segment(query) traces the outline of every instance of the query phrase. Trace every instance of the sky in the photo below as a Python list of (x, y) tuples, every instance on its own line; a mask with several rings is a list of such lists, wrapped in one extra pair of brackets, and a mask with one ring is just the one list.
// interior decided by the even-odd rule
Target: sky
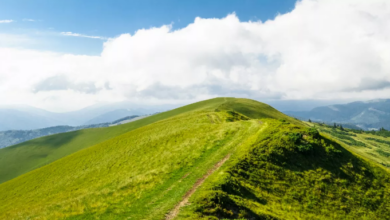
[(173, 1), (77, 0), (0, 0), (0, 101), (2, 105), (24, 104), (58, 112), (70, 111), (100, 103), (128, 101), (143, 104), (169, 104), (186, 103), (221, 96), (242, 97), (271, 102), (308, 100), (328, 102), (390, 98), (390, 6), (387, 0), (304, 0), (300, 1), (280, 0), (223, 0)]
[[(169, 0), (165, 1), (157, 0), (82, 0), (58, 0), (54, 1), (48, 0), (0, 0), (0, 20), (13, 22), (8, 25), (0, 25), (0, 31), (5, 34), (24, 36), (31, 41), (29, 42), (15, 44), (11, 46), (24, 47), (32, 49), (54, 51), (64, 53), (91, 55), (98, 55), (102, 52), (103, 42), (109, 38), (114, 38), (126, 33), (132, 34), (141, 29), (159, 27), (172, 24), (172, 30), (183, 28), (194, 21), (195, 17), (210, 18), (222, 18), (234, 12), (242, 21), (257, 20), (266, 20), (274, 18), (277, 14), (289, 12), (293, 9), (295, 4), (295, 0), (281, 0), (277, 2), (270, 0), (225, 0), (221, 1), (197, 0)], [(85, 36), (73, 37), (70, 33), (80, 34)]]

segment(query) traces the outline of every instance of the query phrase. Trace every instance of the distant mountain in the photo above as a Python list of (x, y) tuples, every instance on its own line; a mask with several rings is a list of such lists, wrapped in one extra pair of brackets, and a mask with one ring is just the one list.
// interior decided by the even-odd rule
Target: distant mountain
[(131, 115), (133, 116), (127, 116), (109, 123), (103, 123), (87, 125), (79, 126), (59, 126), (49, 127), (41, 129), (29, 130), (14, 130), (0, 131), (0, 149), (3, 148), (21, 143), (26, 141), (45, 136), (62, 133), (67, 132), (75, 131), (90, 128), (96, 128), (113, 126), (144, 118), (145, 116)]
[(28, 112), (17, 109), (0, 109), (0, 130), (21, 129), (33, 129), (47, 127), (61, 124), (64, 122), (61, 120), (56, 118), (52, 118), (49, 114), (46, 115), (38, 114), (32, 111)]
[(24, 142), (33, 139), (44, 136), (61, 133), (79, 130), (88, 128), (105, 127), (109, 126), (108, 122), (107, 124), (102, 124), (83, 126), (71, 127), (73, 126), (58, 126), (45, 128), (41, 129), (31, 130), (12, 130), (4, 131), (0, 132), (0, 148), (2, 148), (10, 146)]
[(303, 120), (307, 120), (310, 119), (314, 121), (333, 122), (349, 124), (353, 124), (363, 129), (378, 129), (382, 127), (386, 129), (390, 129), (390, 99), (383, 99), (379, 100), (374, 100), (362, 102), (354, 102), (346, 104), (324, 106), (315, 108), (310, 111), (287, 111), (283, 113), (285, 113)]
[(85, 124), (95, 124), (111, 122), (115, 121), (119, 119), (120, 120), (125, 117), (131, 115), (143, 115), (146, 110), (137, 109), (133, 110), (123, 109), (116, 109), (118, 110), (111, 111), (98, 116), (84, 123)]
[(176, 107), (172, 105), (148, 106), (142, 106), (127, 102), (119, 102), (121, 103), (98, 104), (77, 111), (61, 113), (50, 112), (45, 110), (28, 106), (0, 106), (0, 131), (13, 130), (31, 130), (59, 126), (79, 126), (93, 124), (107, 123), (131, 115), (145, 115), (168, 110)]

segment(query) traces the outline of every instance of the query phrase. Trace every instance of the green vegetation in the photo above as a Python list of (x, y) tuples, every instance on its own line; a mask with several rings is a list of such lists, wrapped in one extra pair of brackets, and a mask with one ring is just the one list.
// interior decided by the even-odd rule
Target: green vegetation
[(387, 132), (384, 128), (379, 131), (367, 131), (352, 129), (344, 129), (343, 131), (338, 127), (331, 126), (321, 123), (306, 123), (310, 126), (313, 126), (319, 129), (323, 134), (328, 136), (339, 142), (345, 148), (367, 159), (383, 166), (390, 169), (390, 161), (388, 155), (390, 151), (390, 139), (386, 137)]
[(170, 111), (151, 116), (143, 119), (126, 124), (112, 127), (88, 129), (42, 137), (13, 146), (2, 149), (0, 149), (0, 183), (1, 183), (38, 168), (64, 157), (78, 151), (92, 146), (98, 144), (115, 137), (141, 127), (176, 115), (198, 109), (206, 108), (220, 104), (226, 101), (223, 97), (218, 99), (208, 100), (186, 106)]
[(376, 151), (381, 155), (385, 157), (390, 157), (390, 152), (387, 152), (381, 149), (377, 149)]
[[(120, 210), (107, 210), (108, 205), (114, 200), (119, 202), (118, 206), (127, 207), (142, 195), (157, 198), (155, 186), (163, 184), (170, 187), (188, 172), (193, 173), (181, 184), (179, 189), (171, 191), (177, 196), (166, 194), (163, 189), (161, 196), (170, 196), (172, 203), (162, 200), (167, 207), (156, 213), (162, 215), (173, 202), (180, 198), (179, 192), (183, 192), (214, 162), (218, 162), (218, 154), (228, 153), (218, 147), (234, 149), (240, 140), (254, 133), (248, 131), (249, 127), (262, 126), (258, 121), (251, 121), (235, 123), (227, 121), (230, 117), (240, 115), (237, 119), (250, 116), (265, 117), (273, 117), (291, 119), (267, 105), (251, 100), (227, 98), (218, 98), (186, 106), (178, 109), (153, 116), (121, 126), (122, 131), (101, 129), (94, 129), (83, 131), (77, 131), (87, 133), (69, 133), (51, 136), (35, 140), (36, 151), (41, 152), (48, 146), (54, 149), (66, 149), (61, 156), (71, 155), (9, 181), (0, 185), (0, 205), (0, 212), (6, 216), (16, 210), (24, 210), (31, 213), (41, 213), (50, 212), (52, 217), (57, 215), (71, 216), (84, 215), (112, 215)], [(103, 141), (104, 133), (110, 131), (115, 134), (126, 133), (92, 147), (85, 146), (96, 142), (95, 137)], [(8, 148), (18, 153), (18, 148), (27, 151), (35, 148), (25, 144)], [(134, 209), (138, 210), (143, 205), (148, 206), (150, 200), (144, 200), (148, 203), (137, 202)], [(2, 168), (2, 172), (13, 173), (6, 167)], [(15, 155), (13, 160), (15, 164), (21, 160)], [(262, 111), (262, 114), (251, 113), (251, 110)], [(238, 103), (239, 108), (235, 109), (234, 101)], [(72, 153), (79, 149), (88, 148), (73, 154)], [(221, 107), (222, 111), (216, 112), (217, 107)], [(137, 192), (133, 197), (127, 195)], [(142, 192), (144, 186), (147, 193)], [(172, 180), (173, 175), (178, 178)], [(109, 200), (108, 196), (115, 196)], [(132, 184), (139, 188), (134, 189)], [(26, 214), (27, 217), (35, 214)], [(150, 164), (149, 160), (156, 162)], [(138, 216), (134, 210), (133, 215)], [(73, 147), (70, 151), (67, 147)], [(176, 138), (177, 134), (181, 139)]]
[(387, 130), (383, 128), (382, 128), (378, 131), (367, 131), (367, 133), (368, 133), (379, 136), (386, 137), (390, 137), (390, 131)]
[(358, 158), (330, 140), (320, 136), (316, 130), (306, 128), (286, 123), (270, 120), (268, 124), (269, 128), (262, 133), (248, 148), (248, 153), (238, 158), (236, 162), (226, 169), (223, 175), (215, 176), (203, 185), (202, 189), (195, 194), (191, 202), (180, 215), (181, 218), (200, 219), (238, 218), (249, 219), (389, 219), (390, 211), (387, 202), (390, 198), (390, 180), (387, 173)]
[(380, 139), (369, 137), (365, 138), (368, 140), (374, 141), (380, 143), (386, 144), (390, 146), (390, 141)]
[[(128, 131), (92, 146), (84, 146), (44, 166), (0, 184), (0, 219), (224, 219), (387, 219), (390, 214), (390, 207), (386, 204), (390, 197), (390, 185), (389, 174), (381, 168), (351, 153), (329, 138), (323, 136), (314, 128), (286, 116), (267, 105), (249, 99), (219, 98), (197, 103), (147, 118), (127, 124)], [(360, 137), (334, 131), (333, 133), (361, 141)], [(58, 141), (61, 136), (55, 135), (51, 141)], [(371, 149), (356, 146), (352, 149)], [(82, 134), (78, 137), (93, 138)], [(177, 213), (171, 211), (178, 207)]]
[(101, 123), (103, 124), (98, 124), (78, 126), (74, 127), (70, 126), (57, 126), (44, 128), (40, 129), (30, 130), (15, 130), (1, 131), (0, 134), (0, 149), (3, 148), (14, 145), (31, 140), (37, 138), (50, 135), (67, 132), (75, 131), (84, 129), (93, 128), (107, 127), (111, 124), (109, 123)]
[(358, 141), (351, 137), (351, 136), (356, 137), (356, 135), (348, 132), (345, 132), (344, 129), (340, 131), (336, 131), (338, 130), (333, 128), (332, 130), (322, 130), (327, 133), (328, 133), (337, 138), (341, 141), (349, 145), (357, 146), (366, 147), (366, 144), (362, 142)]

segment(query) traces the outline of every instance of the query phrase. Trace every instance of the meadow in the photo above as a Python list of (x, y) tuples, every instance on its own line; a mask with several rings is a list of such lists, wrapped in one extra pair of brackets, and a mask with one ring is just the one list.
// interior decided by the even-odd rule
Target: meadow
[(341, 130), (340, 127), (333, 128), (335, 127), (319, 123), (312, 123), (304, 122), (309, 126), (314, 127), (321, 131), (323, 135), (328, 137), (336, 141), (344, 147), (355, 154), (359, 155), (367, 160), (372, 161), (378, 165), (386, 169), (390, 169), (390, 137), (381, 134), (385, 132), (359, 131), (345, 128)]
[(225, 102), (225, 98), (220, 98), (201, 102), (151, 116), (140, 120), (125, 124), (112, 127), (86, 129), (82, 130), (58, 134), (48, 136), (35, 139), (2, 149), (0, 149), (0, 183), (7, 181), (28, 172), (48, 164), (59, 159), (83, 149), (87, 148), (138, 128), (170, 117), (197, 109), (205, 108)]
[(390, 208), (387, 204), (390, 190), (389, 173), (374, 162), (352, 153), (340, 142), (299, 121), (289, 117), (262, 103), (246, 99), (219, 98), (197, 103), (147, 118), (125, 125), (133, 129), (92, 146), (83, 147), (43, 166), (0, 184), (0, 219), (204, 219), (387, 219), (390, 214)]
[(226, 168), (223, 174), (210, 178), (192, 198), (189, 206), (186, 206), (180, 214), (180, 219), (324, 219), (389, 219), (390, 209), (388, 202), (390, 198), (390, 181), (388, 172), (378, 167), (373, 163), (356, 156), (335, 142), (320, 135), (316, 129), (274, 120), (266, 120), (267, 127), (250, 145), (246, 145), (246, 153), (240, 156)]

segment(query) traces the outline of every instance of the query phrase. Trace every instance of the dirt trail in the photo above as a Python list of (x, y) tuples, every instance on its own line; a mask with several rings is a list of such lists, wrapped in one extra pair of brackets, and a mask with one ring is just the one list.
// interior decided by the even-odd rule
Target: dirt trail
[(193, 195), (198, 187), (203, 184), (203, 183), (207, 178), (209, 176), (213, 173), (220, 167), (230, 158), (230, 154), (229, 154), (226, 156), (220, 161), (216, 164), (215, 163), (214, 167), (209, 170), (208, 171), (203, 177), (197, 180), (197, 181), (191, 189), (185, 194), (183, 198), (174, 208), (171, 212), (167, 214), (165, 220), (169, 220), (173, 219), (177, 216), (179, 212), (181, 207), (185, 206), (188, 202), (189, 198)]

